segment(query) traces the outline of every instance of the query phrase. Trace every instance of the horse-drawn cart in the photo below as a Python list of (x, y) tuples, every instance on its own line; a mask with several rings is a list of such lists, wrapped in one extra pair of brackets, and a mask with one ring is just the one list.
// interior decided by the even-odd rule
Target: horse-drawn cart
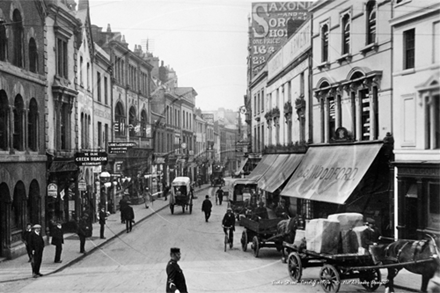
[(193, 195), (191, 191), (191, 183), (190, 178), (186, 177), (176, 177), (173, 181), (171, 185), (171, 193), (169, 199), (170, 209), (172, 214), (174, 214), (174, 207), (177, 205), (182, 206), (182, 213), (189, 209), (189, 213), (192, 214), (193, 200)]
[[(310, 267), (321, 267), (319, 278), (320, 284), (325, 292), (338, 292), (343, 281), (349, 279), (359, 279), (359, 283), (369, 291), (374, 291), (383, 283), (381, 277), (380, 269), (389, 269), (389, 275), (391, 271), (395, 272), (409, 265), (417, 265), (435, 261), (432, 257), (417, 260), (415, 259), (405, 262), (393, 262), (391, 263), (379, 261), (369, 253), (362, 254), (352, 253), (337, 254), (321, 253), (299, 248), (295, 245), (283, 241), (283, 249), (288, 253), (287, 262), (288, 273), (293, 282), (300, 282), (301, 280), (303, 269)], [(387, 286), (392, 285), (388, 275)]]
[(277, 234), (277, 226), (281, 219), (262, 219), (258, 221), (253, 220), (249, 218), (241, 218), (241, 225), (245, 227), (245, 229), (242, 234), (241, 242), (243, 251), (247, 251), (247, 243), (252, 242), (251, 248), (253, 249), (254, 255), (256, 257), (258, 257), (260, 248), (267, 247), (275, 247), (279, 251), (281, 251), (283, 247), (283, 243), (284, 235)]

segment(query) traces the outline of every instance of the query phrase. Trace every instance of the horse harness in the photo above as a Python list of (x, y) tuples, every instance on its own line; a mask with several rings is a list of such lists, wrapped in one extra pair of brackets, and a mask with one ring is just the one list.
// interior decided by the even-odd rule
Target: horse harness
[[(418, 241), (414, 241), (411, 245), (410, 252), (412, 255), (412, 261), (416, 261), (416, 256), (421, 252), (424, 247), (428, 242), (428, 240), (422, 240)], [(408, 241), (400, 247), (400, 248), (397, 252), (396, 256), (394, 258), (391, 254), (390, 256), (390, 251), (389, 251), (393, 243), (390, 244), (386, 246), (385, 250), (385, 254), (388, 259), (396, 262), (400, 262), (399, 261), (400, 256), (404, 249), (405, 248), (412, 242)]]

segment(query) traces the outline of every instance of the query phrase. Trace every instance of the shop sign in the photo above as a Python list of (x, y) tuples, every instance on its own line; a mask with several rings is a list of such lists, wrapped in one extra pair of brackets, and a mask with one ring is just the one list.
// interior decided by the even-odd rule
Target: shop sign
[(251, 61), (252, 75), (256, 76), (262, 69), (273, 53), (283, 46), (288, 37), (288, 24), (289, 20), (295, 26), (295, 30), (307, 19), (309, 7), (314, 3), (311, 1), (297, 1), (295, 2), (260, 2), (252, 3), (252, 14), (250, 39), (251, 51)]
[(54, 197), (56, 198), (58, 193), (57, 190), (57, 185), (54, 183), (50, 183), (47, 188), (47, 192), (48, 196)]
[(165, 158), (163, 157), (156, 157), (155, 160), (155, 164), (165, 164)]
[(103, 165), (107, 164), (108, 160), (108, 157), (106, 152), (79, 152), (75, 153), (75, 163), (79, 166), (94, 166)]
[(109, 142), (108, 145), (108, 152), (111, 154), (125, 154), (129, 148), (131, 148), (136, 146), (138, 145), (134, 142)]
[(81, 179), (78, 183), (78, 190), (81, 191), (86, 191), (86, 186), (87, 188), (86, 181), (83, 179)]

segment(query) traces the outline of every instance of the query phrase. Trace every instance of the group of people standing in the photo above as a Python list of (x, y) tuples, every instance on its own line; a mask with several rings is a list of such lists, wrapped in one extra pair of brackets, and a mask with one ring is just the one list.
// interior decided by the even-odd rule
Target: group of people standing
[[(22, 235), (22, 239), (25, 244), (27, 254), (29, 258), (28, 262), (32, 263), (31, 264), (32, 272), (34, 278), (43, 276), (40, 271), (45, 243), (41, 233), (41, 225), (37, 224), (34, 225), (28, 224), (26, 228)], [(60, 263), (63, 261), (61, 259), (62, 245), (64, 241), (63, 231), (61, 223), (57, 222), (51, 229), (51, 233), (52, 239), (51, 244), (55, 246), (55, 254), (54, 263)]]

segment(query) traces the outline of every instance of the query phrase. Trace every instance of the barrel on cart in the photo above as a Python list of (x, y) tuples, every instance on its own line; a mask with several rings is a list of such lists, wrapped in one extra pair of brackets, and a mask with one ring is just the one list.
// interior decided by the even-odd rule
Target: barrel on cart
[(267, 247), (274, 247), (280, 252), (283, 248), (283, 235), (277, 234), (277, 225), (282, 219), (262, 219), (258, 221), (247, 218), (241, 218), (240, 223), (245, 229), (242, 234), (241, 242), (243, 251), (247, 251), (247, 246), (250, 241), (253, 252), (255, 257), (258, 257), (260, 248)]

